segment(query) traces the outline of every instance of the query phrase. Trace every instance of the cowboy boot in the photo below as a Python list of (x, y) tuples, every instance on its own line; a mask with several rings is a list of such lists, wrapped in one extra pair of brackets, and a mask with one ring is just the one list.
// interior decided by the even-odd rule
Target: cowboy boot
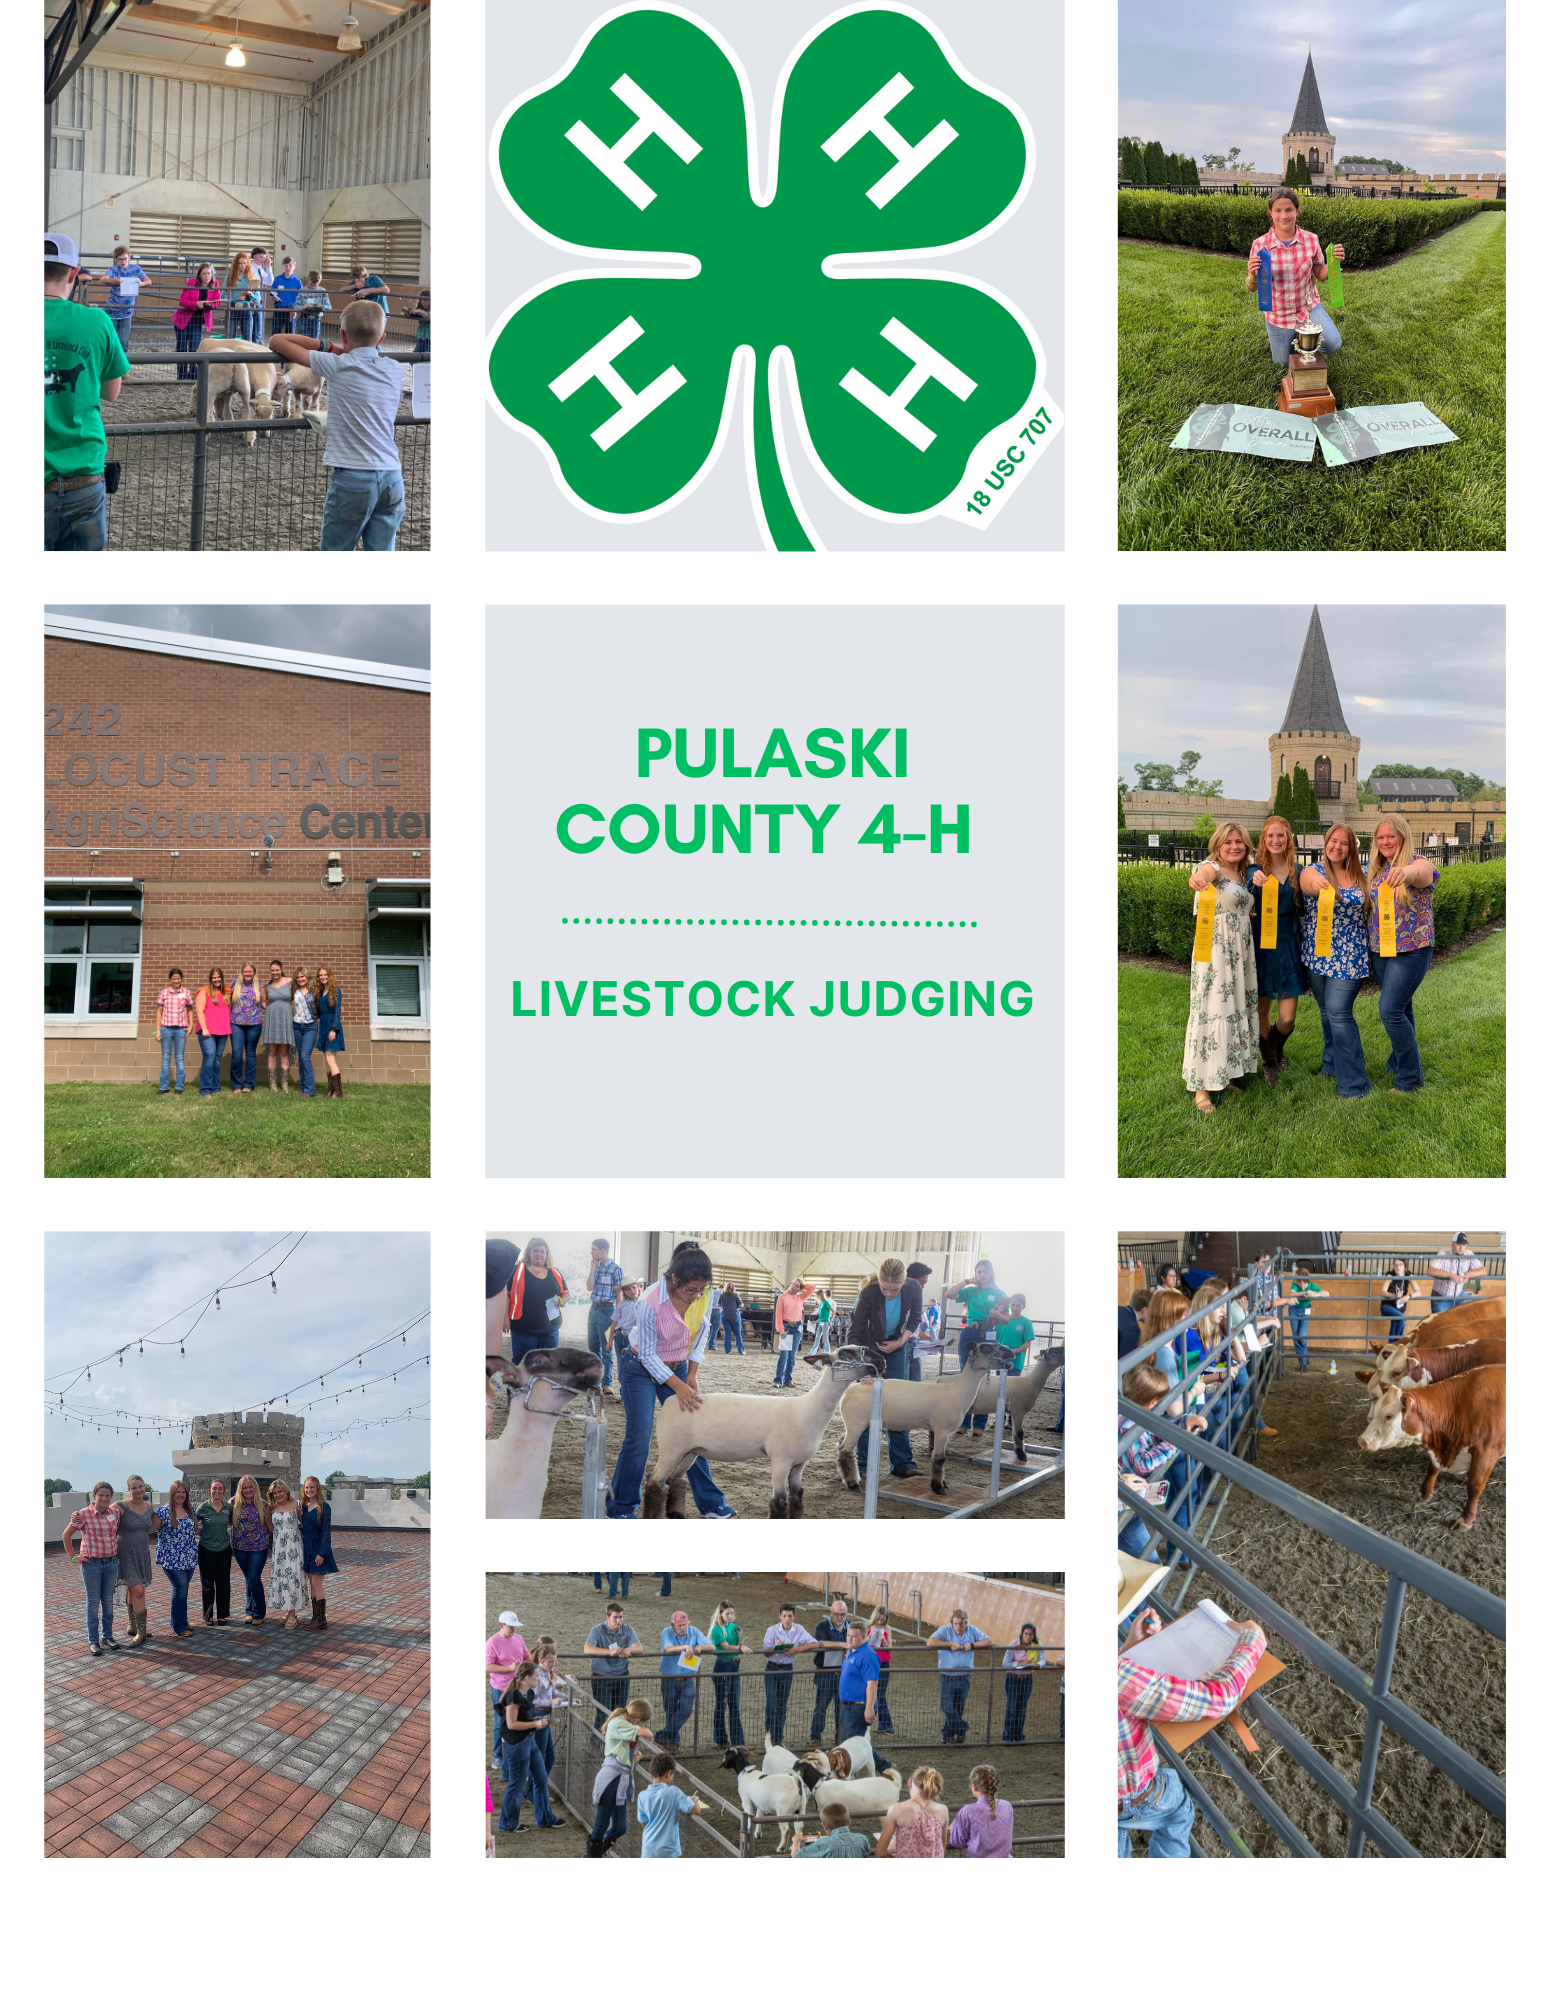
[(336, 1096), (341, 1100), (344, 1094), (341, 1073), (335, 1078), (336, 1088)]
[(1285, 1029), (1279, 1024), (1274, 1025), (1272, 1032), (1276, 1048), (1276, 1060), (1279, 1070), (1286, 1067), (1285, 1044), (1294, 1031), (1295, 1024), (1291, 1024)]
[(1266, 1037), (1258, 1037), (1263, 1071), (1268, 1087), (1272, 1089), (1276, 1089), (1278, 1078), (1274, 1037), (1274, 1030), (1269, 1029)]
[(290, 1086), (290, 1079), (287, 1065), (282, 1072), (282, 1094), (289, 1094)]
[(326, 1615), (326, 1605), (325, 1598), (313, 1598), (313, 1615), (310, 1625), (307, 1629), (318, 1632), (324, 1632), (328, 1629)]
[(271, 1063), (268, 1072), (269, 1085), (271, 1092), (277, 1093), (278, 1087), (275, 1068)]

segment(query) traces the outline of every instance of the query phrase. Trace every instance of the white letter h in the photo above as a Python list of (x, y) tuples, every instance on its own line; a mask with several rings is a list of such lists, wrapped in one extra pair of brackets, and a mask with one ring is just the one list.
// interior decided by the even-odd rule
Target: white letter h
[(962, 403), (973, 393), (978, 384), (894, 316), (882, 330), (882, 337), (906, 355), (914, 364), (894, 391), (888, 396), (858, 370), (852, 367), (839, 384), (874, 414), (920, 451), (926, 451), (937, 435), (911, 414), (908, 405), (929, 379), (936, 379)]
[(611, 87), (613, 93), (636, 114), (636, 123), (609, 148), (580, 120), (567, 130), (566, 138), (642, 212), (657, 195), (625, 162), (647, 137), (657, 136), (685, 163), (690, 163), (702, 148), (656, 101), (624, 72)]
[(644, 331), (631, 315), (605, 335), (548, 385), (562, 403), (589, 381), (598, 380), (617, 401), (619, 408), (590, 434), (603, 453), (608, 450), (685, 384), (685, 378), (673, 364), (637, 393), (622, 378), (613, 364), (617, 356), (641, 336)]

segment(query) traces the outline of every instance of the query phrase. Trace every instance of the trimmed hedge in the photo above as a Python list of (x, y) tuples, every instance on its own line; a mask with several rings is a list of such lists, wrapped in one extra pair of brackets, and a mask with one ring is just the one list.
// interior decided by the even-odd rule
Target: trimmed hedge
[[(1472, 218), (1485, 205), (1465, 196), (1442, 201), (1367, 200), (1312, 196), (1302, 201), (1299, 220), (1326, 244), (1340, 242), (1346, 251), (1345, 268), (1355, 269), (1412, 246)], [(1266, 196), (1183, 196), (1134, 189), (1118, 191), (1118, 234), (1247, 256), (1251, 243), (1271, 226)]]
[[(1193, 895), (1187, 884), (1190, 870), (1142, 862), (1118, 865), (1118, 949), (1135, 954), (1165, 956), (1182, 963), (1189, 962), (1194, 934)], [(1434, 933), (1439, 949), (1453, 944), (1468, 933), (1505, 916), (1505, 858), (1484, 863), (1456, 864), (1443, 868), (1434, 896)]]

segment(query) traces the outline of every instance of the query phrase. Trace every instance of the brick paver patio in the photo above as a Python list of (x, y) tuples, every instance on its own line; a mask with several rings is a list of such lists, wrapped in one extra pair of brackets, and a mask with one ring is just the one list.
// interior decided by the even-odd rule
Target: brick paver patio
[(430, 1748), (429, 1535), (334, 1531), (339, 1574), (328, 1579), (326, 1634), (284, 1630), (277, 1619), (244, 1625), (242, 1576), (233, 1567), (231, 1624), (203, 1626), (196, 1575), (189, 1596), (195, 1636), (179, 1641), (170, 1636), (170, 1588), (159, 1568), (147, 1597), (150, 1644), (129, 1650), (125, 1623), (114, 1621), (122, 1651), (93, 1658), (88, 1651), (82, 1578), (54, 1543), (45, 1554), (45, 1851), (72, 1856), (426, 1856), (429, 1851)]

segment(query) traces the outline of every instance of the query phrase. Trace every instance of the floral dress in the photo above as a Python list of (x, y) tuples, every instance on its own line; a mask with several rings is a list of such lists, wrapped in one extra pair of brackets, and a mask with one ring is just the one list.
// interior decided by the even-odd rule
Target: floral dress
[(190, 1573), (197, 1567), (198, 1553), (199, 1523), (196, 1518), (181, 1517), (173, 1524), (168, 1503), (155, 1507), (158, 1532), (155, 1562), (168, 1573)]
[(1189, 1090), (1221, 1091), (1232, 1079), (1256, 1073), (1260, 1061), (1257, 1011), (1258, 989), (1251, 921), (1254, 899), (1249, 887), (1220, 876), (1216, 884), (1217, 898), (1211, 958), (1205, 963), (1192, 960), (1190, 1002), (1183, 1065), (1183, 1081)]
[(889, 1851), (895, 1858), (945, 1858), (944, 1829), (937, 1817), (925, 1807), (919, 1810), (915, 1817), (896, 1832)]
[(1368, 922), (1362, 891), (1356, 888), (1338, 888), (1333, 915), (1330, 953), (1323, 957), (1316, 955), (1315, 947), (1318, 907), (1318, 895), (1305, 891), (1301, 933), (1303, 962), (1308, 972), (1322, 978), (1362, 980), (1369, 975)]
[(267, 1600), (270, 1611), (299, 1613), (310, 1606), (310, 1594), (305, 1572), (300, 1523), (297, 1513), (275, 1512), (272, 1517), (272, 1544), (271, 1577)]

